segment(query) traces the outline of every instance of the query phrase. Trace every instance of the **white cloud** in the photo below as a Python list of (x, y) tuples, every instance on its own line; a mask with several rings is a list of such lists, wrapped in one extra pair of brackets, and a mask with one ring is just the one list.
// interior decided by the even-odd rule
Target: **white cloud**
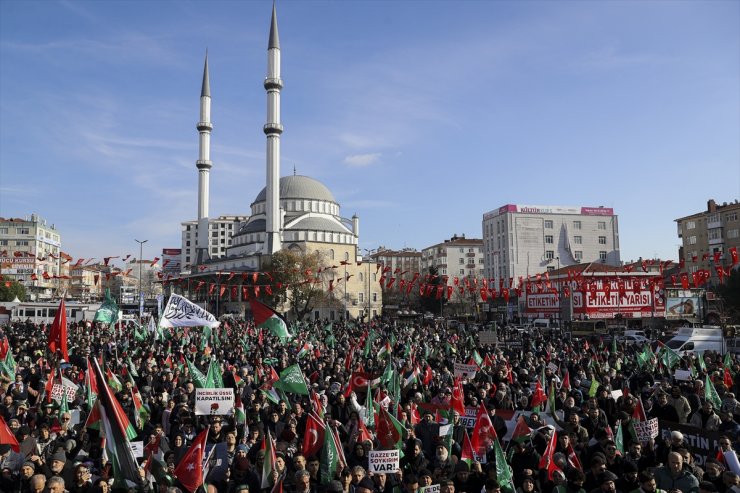
[(382, 154), (380, 153), (366, 153), (364, 154), (358, 154), (346, 156), (344, 160), (344, 163), (350, 166), (355, 167), (363, 167), (371, 165), (377, 162), (380, 158)]

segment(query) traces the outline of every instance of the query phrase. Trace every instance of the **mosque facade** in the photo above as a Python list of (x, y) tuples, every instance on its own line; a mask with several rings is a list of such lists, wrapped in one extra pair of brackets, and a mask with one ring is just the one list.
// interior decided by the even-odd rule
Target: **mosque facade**
[[(199, 136), (199, 157), (196, 163), (199, 175), (198, 186), (198, 220), (186, 222), (194, 233), (188, 236), (195, 246), (196, 254), (181, 262), (187, 271), (181, 276), (188, 279), (188, 286), (216, 276), (220, 279), (225, 273), (258, 273), (267, 265), (273, 254), (285, 249), (301, 254), (319, 253), (325, 265), (324, 278), (329, 295), (326, 302), (314, 309), (310, 317), (335, 320), (344, 317), (356, 318), (380, 315), (382, 305), (382, 290), (377, 265), (370, 257), (363, 258), (358, 250), (359, 240), (359, 218), (355, 215), (350, 218), (342, 217), (339, 204), (331, 191), (319, 181), (307, 176), (296, 175), (280, 176), (280, 150), (283, 127), (280, 117), (280, 98), (283, 82), (281, 76), (280, 47), (276, 10), (273, 6), (268, 45), (268, 69), (264, 84), (267, 95), (267, 121), (263, 128), (266, 138), (266, 184), (251, 204), (251, 212), (235, 229), (228, 242), (225, 255), (210, 256), (209, 234), (197, 235), (197, 231), (208, 226), (209, 179), (213, 164), (210, 157), (210, 145), (212, 126), (210, 119), (211, 98), (208, 61), (206, 56), (200, 102), (200, 119), (197, 125)], [(215, 307), (218, 313), (242, 312), (247, 303), (239, 292), (236, 296), (218, 300)], [(213, 310), (214, 304), (207, 290), (196, 293), (190, 295)]]

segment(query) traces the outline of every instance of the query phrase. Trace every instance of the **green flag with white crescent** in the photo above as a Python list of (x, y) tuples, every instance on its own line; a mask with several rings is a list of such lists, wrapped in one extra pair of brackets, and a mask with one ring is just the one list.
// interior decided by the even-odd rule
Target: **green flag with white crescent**
[(206, 378), (205, 388), (224, 388), (224, 385), (221, 372), (219, 368), (215, 358), (212, 358), (210, 362)]

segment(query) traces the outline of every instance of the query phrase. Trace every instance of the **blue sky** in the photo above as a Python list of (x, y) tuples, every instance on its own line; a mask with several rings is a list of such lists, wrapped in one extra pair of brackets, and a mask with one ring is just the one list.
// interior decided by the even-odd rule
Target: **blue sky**
[[(283, 1), (277, 3), (285, 86), (282, 98), (282, 175), (296, 172), (319, 179), (333, 191), (347, 218), (357, 213), (361, 220), (361, 247), (424, 248), (456, 233), (481, 238), (481, 214), (507, 203), (613, 207), (619, 217), (622, 260), (646, 257), (676, 258), (678, 241), (674, 219), (705, 209), (707, 200), (734, 201), (740, 194), (740, 1), (551, 2), (527, 1)], [(63, 249), (77, 258), (139, 253), (134, 239), (148, 239), (145, 256), (152, 257), (163, 247), (180, 247), (180, 222), (197, 217), (197, 120), (203, 57), (209, 48), (213, 118), (210, 216), (249, 213), (249, 204), (265, 184), (264, 146), (266, 50), (271, 6), (270, 1), (150, 2), (5, 1), (0, 2), (0, 217), (22, 216), (35, 212), (56, 224), (63, 236)]]

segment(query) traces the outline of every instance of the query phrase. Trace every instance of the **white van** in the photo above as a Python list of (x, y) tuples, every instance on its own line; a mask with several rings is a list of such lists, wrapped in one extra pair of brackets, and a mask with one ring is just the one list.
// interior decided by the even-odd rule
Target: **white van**
[(721, 327), (711, 326), (704, 326), (702, 327), (681, 327), (673, 338), (666, 342), (665, 345), (674, 350), (682, 356), (695, 353), (702, 353), (705, 351), (715, 351), (722, 354), (726, 352), (726, 347)]

